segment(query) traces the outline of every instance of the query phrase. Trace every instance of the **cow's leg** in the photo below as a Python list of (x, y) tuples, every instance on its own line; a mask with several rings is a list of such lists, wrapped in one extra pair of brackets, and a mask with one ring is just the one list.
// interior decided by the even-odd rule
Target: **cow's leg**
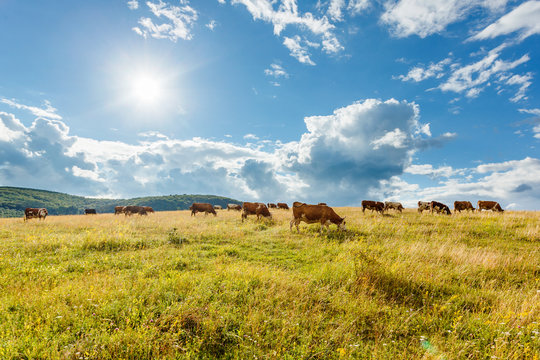
[(362, 212), (365, 213), (365, 207), (362, 207)]

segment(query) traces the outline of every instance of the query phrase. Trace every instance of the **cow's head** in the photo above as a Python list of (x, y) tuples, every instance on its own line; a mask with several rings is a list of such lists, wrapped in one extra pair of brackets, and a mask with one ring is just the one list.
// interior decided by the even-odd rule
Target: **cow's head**
[(342, 219), (341, 217), (341, 220), (338, 225), (338, 229), (344, 231), (346, 231), (346, 225), (345, 218), (347, 217), (343, 217)]

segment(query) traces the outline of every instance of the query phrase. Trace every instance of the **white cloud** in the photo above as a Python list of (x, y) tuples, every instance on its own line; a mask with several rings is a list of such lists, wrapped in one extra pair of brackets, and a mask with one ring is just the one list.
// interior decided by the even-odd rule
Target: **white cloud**
[[(406, 101), (367, 99), (335, 110), (331, 115), (305, 117), (306, 130), (297, 141), (285, 143), (268, 141), (244, 145), (198, 138), (179, 140), (154, 131), (141, 133), (138, 142), (104, 141), (72, 135), (67, 125), (59, 120), (38, 118), (28, 127), (11, 114), (0, 112), (0, 182), (6, 185), (36, 187), (35, 179), (48, 179), (45, 188), (82, 195), (125, 197), (158, 194), (183, 193), (212, 193), (246, 200), (321, 201), (331, 199), (335, 205), (357, 205), (366, 196), (409, 201), (424, 199), (452, 200), (497, 199), (504, 204), (515, 203), (517, 208), (537, 208), (540, 197), (540, 160), (533, 158), (481, 165), (468, 169), (454, 169), (449, 166), (434, 167), (429, 164), (412, 164), (412, 155), (428, 146), (436, 146), (456, 136), (450, 132), (433, 139), (428, 125), (420, 122), (418, 105)], [(444, 180), (436, 186), (423, 188), (399, 178), (410, 174)], [(538, 109), (523, 109), (525, 113), (538, 114)], [(255, 134), (246, 134), (245, 139), (258, 140)]]
[(139, 4), (137, 0), (129, 0), (127, 3), (128, 7), (130, 10), (134, 10), (138, 9), (139, 5)]
[(274, 77), (276, 79), (281, 77), (286, 78), (290, 77), (289, 76), (289, 75), (286, 71), (281, 65), (274, 63), (272, 63), (269, 69), (265, 69), (264, 71), (265, 75)]
[(38, 107), (25, 105), (17, 102), (17, 101), (4, 98), (0, 98), (0, 102), (8, 105), (14, 108), (28, 111), (34, 115), (40, 117), (56, 120), (60, 120), (63, 118), (56, 113), (57, 109), (51, 106), (49, 101), (45, 100), (44, 103), (45, 108), (40, 108)]
[(347, 5), (345, 0), (330, 0), (327, 12), (328, 17), (334, 21), (338, 22), (344, 20), (343, 12), (346, 10), (353, 16), (359, 14), (368, 8), (370, 4), (370, 0), (349, 0)]
[(256, 135), (248, 133), (249, 134), (244, 135), (243, 138), (247, 140), (257, 140), (260, 138), (256, 136)]
[[(507, 61), (499, 59), (501, 51), (506, 47), (505, 43), (490, 51), (484, 58), (474, 63), (459, 67), (455, 67), (449, 78), (438, 87), (443, 91), (450, 91), (458, 93), (465, 93), (467, 97), (476, 97), (489, 83), (492, 79), (503, 81), (509, 76), (514, 76), (509, 71), (530, 60), (530, 57), (526, 54), (514, 61)], [(525, 91), (520, 89), (517, 94)]]
[(331, 54), (341, 51), (343, 47), (337, 38), (334, 33), (335, 27), (326, 16), (318, 18), (309, 12), (303, 13), (299, 12), (296, 0), (283, 0), (279, 2), (272, 0), (231, 0), (231, 5), (240, 4), (245, 6), (252, 16), (254, 20), (259, 20), (267, 22), (273, 25), (275, 35), (280, 37), (284, 30), (290, 27), (294, 27), (293, 31), (302, 32), (307, 32), (312, 37), (319, 38), (318, 42), (309, 41), (304, 35), (295, 34), (290, 37), (284, 37), (283, 44), (291, 51), (291, 55), (303, 63), (311, 65), (316, 65), (311, 59), (307, 51), (307, 47), (320, 47), (325, 52)]
[(383, 146), (390, 146), (398, 149), (406, 147), (407, 134), (397, 127), (396, 129), (387, 132), (381, 137), (372, 141), (373, 149), (377, 150)]
[(516, 102), (527, 99), (526, 93), (532, 82), (532, 73), (520, 74), (516, 74), (512, 72), (517, 67), (529, 61), (530, 57), (526, 54), (515, 60), (511, 61), (501, 59), (501, 53), (508, 45), (505, 43), (497, 47), (486, 53), (483, 58), (475, 62), (465, 65), (463, 65), (456, 61), (446, 58), (436, 63), (432, 63), (426, 67), (422, 65), (417, 65), (410, 69), (406, 75), (401, 75), (393, 77), (406, 81), (420, 82), (431, 78), (440, 79), (441, 83), (436, 87), (445, 93), (449, 91), (457, 93), (463, 94), (467, 97), (472, 98), (477, 97), (486, 87), (490, 86), (494, 83), (499, 94), (507, 91), (508, 87), (518, 87), (517, 92), (509, 99), (513, 102)]
[(343, 19), (342, 10), (346, 5), (345, 0), (330, 0), (330, 2), (327, 13), (332, 20), (337, 21), (342, 21)]
[[(116, 196), (125, 197), (155, 194), (186, 193), (212, 193), (243, 199), (263, 200), (280, 198), (285, 201), (330, 198), (337, 204), (351, 204), (361, 199), (369, 187), (376, 186), (379, 180), (401, 174), (408, 165), (412, 154), (422, 148), (437, 144), (437, 139), (426, 138), (425, 124), (420, 124), (418, 105), (404, 101), (367, 99), (336, 110), (332, 115), (305, 117), (307, 130), (298, 141), (286, 143), (266, 141), (258, 141), (255, 134), (246, 134), (246, 139), (257, 140), (255, 144), (239, 145), (227, 142), (196, 138), (184, 140), (174, 139), (155, 131), (139, 134), (140, 140), (134, 143), (115, 141), (104, 141), (72, 135), (69, 128), (62, 121), (38, 118), (27, 128), (11, 114), (0, 114), (0, 161), (0, 182), (4, 184), (31, 187), (35, 178), (46, 178), (48, 189), (92, 196)], [(385, 137), (389, 133), (398, 134), (396, 142), (384, 141), (375, 149), (371, 142)]]
[(540, 116), (540, 109), (519, 109), (519, 112), (524, 113), (530, 114), (538, 116)]
[(350, 0), (347, 9), (352, 15), (357, 15), (369, 8), (370, 4), (370, 0)]
[(149, 1), (145, 2), (152, 14), (159, 19), (164, 18), (167, 22), (160, 24), (156, 24), (150, 17), (141, 17), (138, 22), (141, 27), (134, 27), (133, 31), (145, 38), (149, 36), (158, 39), (168, 39), (175, 42), (179, 39), (190, 40), (192, 37), (191, 29), (198, 18), (198, 13), (190, 6), (187, 0), (180, 1), (180, 6), (173, 6), (160, 0), (157, 3)]
[(214, 30), (217, 25), (217, 22), (215, 20), (211, 20), (208, 24), (204, 25), (212, 31)]
[(412, 164), (405, 169), (404, 170), (405, 173), (416, 175), (425, 175), (431, 177), (429, 178), (449, 177), (453, 176), (457, 174), (464, 174), (463, 170), (455, 170), (450, 166), (443, 166), (435, 168), (430, 164)]
[(397, 37), (406, 37), (412, 35), (417, 35), (422, 38), (426, 37), (433, 34), (443, 32), (448, 25), (462, 20), (467, 16), (475, 9), (483, 9), (492, 12), (497, 12), (503, 10), (506, 4), (506, 0), (491, 1), (486, 0), (387, 0), (385, 4), (385, 11), (381, 17), (381, 22), (389, 26), (392, 34)]
[(297, 35), (292, 38), (284, 37), (283, 43), (289, 50), (291, 52), (291, 56), (295, 57), (299, 62), (313, 66), (316, 65), (311, 59), (308, 50), (310, 44), (305, 42), (304, 41), (305, 45), (301, 45), (302, 39)]
[(481, 40), (488, 39), (517, 32), (519, 40), (523, 40), (528, 37), (536, 34), (540, 34), (540, 1), (526, 1), (518, 6), (478, 33), (470, 38), (472, 40)]
[(512, 76), (506, 80), (506, 85), (518, 85), (519, 88), (516, 94), (510, 100), (513, 102), (517, 102), (521, 100), (527, 99), (526, 92), (528, 88), (532, 83), (532, 73), (528, 73), (524, 75), (516, 75), (518, 74)]
[(400, 75), (397, 77), (403, 81), (411, 81), (418, 82), (434, 77), (438, 79), (445, 75), (444, 71), (446, 66), (452, 62), (451, 58), (446, 58), (436, 63), (432, 63), (427, 67), (423, 67), (422, 65), (418, 65), (414, 67), (405, 75)]

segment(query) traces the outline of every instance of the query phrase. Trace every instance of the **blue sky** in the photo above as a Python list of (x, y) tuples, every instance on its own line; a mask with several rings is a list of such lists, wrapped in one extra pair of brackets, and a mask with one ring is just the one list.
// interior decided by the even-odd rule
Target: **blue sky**
[(362, 199), (398, 200), (411, 207), (419, 200), (437, 200), (450, 203), (456, 200), (496, 200), (510, 209), (540, 209), (540, 90), (538, 83), (540, 64), (540, 1), (478, 0), (338, 0), (317, 1), (277, 0), (74, 1), (28, 2), (5, 0), (0, 5), (0, 185), (40, 188), (96, 197), (124, 197), (184, 193), (218, 194), (243, 200), (327, 202), (332, 205), (358, 205)]

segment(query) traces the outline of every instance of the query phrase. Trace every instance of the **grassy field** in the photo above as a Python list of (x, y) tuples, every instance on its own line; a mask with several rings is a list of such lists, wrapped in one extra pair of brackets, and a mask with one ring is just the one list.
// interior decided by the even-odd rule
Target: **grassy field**
[(539, 359), (540, 344), (540, 212), (506, 212), (502, 214), (420, 215), (414, 210), (388, 215), (364, 214), (357, 208), (336, 208), (338, 214), (347, 216), (348, 231), (340, 234), (333, 225), (330, 232), (319, 235), (317, 225), (301, 225), (301, 234), (289, 232), (290, 211), (276, 210), (272, 222), (250, 220), (241, 224), (239, 212), (219, 211), (217, 217), (200, 215), (194, 218), (188, 211), (160, 212), (143, 218), (108, 215), (48, 217), (45, 221), (0, 218), (0, 359), (174, 359), (178, 358), (301, 359)]

